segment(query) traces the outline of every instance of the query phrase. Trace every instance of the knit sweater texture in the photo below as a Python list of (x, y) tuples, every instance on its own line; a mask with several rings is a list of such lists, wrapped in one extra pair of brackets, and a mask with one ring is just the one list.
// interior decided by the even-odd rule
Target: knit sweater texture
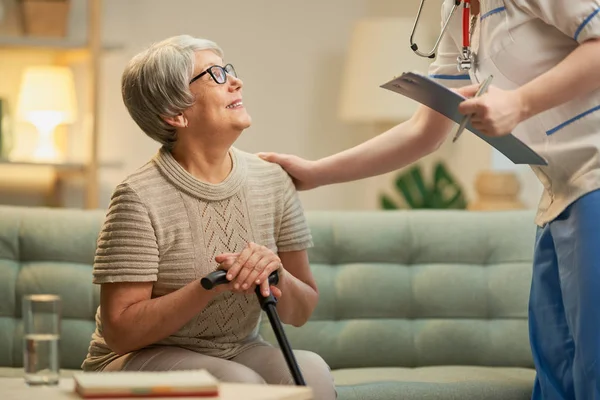
[[(152, 298), (162, 296), (177, 290), (217, 269), (215, 258), (218, 254), (241, 252), (250, 241), (267, 247), (275, 253), (302, 250), (312, 247), (313, 242), (298, 195), (290, 178), (279, 165), (266, 162), (256, 156), (232, 147), (229, 153), (232, 161), (232, 170), (225, 180), (217, 184), (202, 182), (190, 174), (176, 161), (168, 150), (162, 149), (146, 164), (118, 185), (113, 194), (106, 217), (98, 238), (93, 271), (93, 283), (100, 284), (119, 282), (153, 282)], [(178, 346), (220, 358), (231, 358), (262, 340), (258, 333), (261, 311), (255, 294), (244, 295), (225, 292), (218, 295), (197, 315), (179, 330), (156, 344)], [(100, 370), (118, 356), (107, 345), (103, 337), (100, 306), (96, 313), (96, 329), (92, 336), (87, 357), (81, 366), (85, 370)]]

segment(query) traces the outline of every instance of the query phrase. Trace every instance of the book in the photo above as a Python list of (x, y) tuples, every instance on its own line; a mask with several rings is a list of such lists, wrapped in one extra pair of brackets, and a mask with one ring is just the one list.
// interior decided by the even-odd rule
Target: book
[(205, 369), (198, 370), (168, 371), (129, 371), (107, 372), (86, 372), (75, 374), (73, 378), (75, 383), (75, 392), (81, 397), (90, 399), (134, 397), (142, 398), (153, 397), (196, 397), (217, 398), (219, 394), (219, 381)]
[[(381, 85), (380, 87), (408, 97), (436, 111), (459, 124), (463, 116), (458, 110), (458, 106), (466, 98), (429, 78), (414, 72), (407, 72)], [(487, 136), (473, 127), (469, 122), (465, 128), (470, 131), (492, 146), (515, 164), (540, 165), (547, 165), (547, 161), (512, 134), (496, 137)]]

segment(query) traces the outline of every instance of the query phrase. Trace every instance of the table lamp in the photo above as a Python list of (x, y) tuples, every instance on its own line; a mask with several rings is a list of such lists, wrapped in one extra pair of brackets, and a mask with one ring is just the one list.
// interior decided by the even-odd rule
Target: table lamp
[(75, 122), (77, 111), (76, 98), (73, 75), (69, 68), (57, 66), (34, 66), (26, 69), (23, 75), (17, 105), (17, 119), (31, 123), (36, 127), (39, 135), (36, 147), (31, 155), (35, 161), (58, 162), (62, 157), (56, 146), (54, 139), (54, 131), (59, 124), (69, 124)]
[[(395, 124), (409, 119), (418, 107), (418, 103), (413, 100), (381, 88), (380, 86), (404, 72), (415, 71), (426, 74), (431, 60), (417, 56), (410, 48), (409, 39), (414, 19), (405, 17), (383, 17), (361, 19), (355, 23), (350, 40), (348, 53), (343, 73), (339, 109), (339, 116), (342, 121), (348, 123), (377, 124)], [(428, 44), (433, 42), (432, 33), (427, 32), (421, 42)]]

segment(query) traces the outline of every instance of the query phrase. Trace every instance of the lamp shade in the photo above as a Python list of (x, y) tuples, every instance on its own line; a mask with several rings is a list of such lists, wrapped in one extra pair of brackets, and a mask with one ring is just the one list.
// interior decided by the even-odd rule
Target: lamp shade
[[(358, 21), (353, 30), (348, 54), (343, 74), (339, 112), (339, 116), (343, 122), (374, 123), (393, 123), (409, 119), (416, 109), (419, 103), (380, 87), (384, 83), (405, 72), (412, 71), (426, 74), (431, 60), (417, 55), (410, 49), (409, 38), (414, 22), (413, 18), (371, 18)], [(426, 38), (420, 40), (425, 47), (433, 42), (426, 33)], [(421, 23), (420, 30), (424, 29)]]
[(57, 66), (36, 66), (27, 68), (24, 73), (19, 93), (16, 114), (19, 119), (30, 122), (36, 125), (54, 125), (72, 123), (76, 120), (77, 108), (73, 74), (69, 68)]

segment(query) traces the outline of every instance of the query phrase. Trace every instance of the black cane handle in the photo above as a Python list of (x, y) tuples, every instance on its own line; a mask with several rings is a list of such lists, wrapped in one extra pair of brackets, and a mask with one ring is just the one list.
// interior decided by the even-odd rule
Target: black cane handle
[[(206, 276), (202, 278), (200, 282), (203, 288), (207, 290), (211, 290), (217, 285), (229, 283), (226, 277), (227, 271), (225, 270), (217, 270), (210, 273)], [(278, 270), (274, 270), (269, 276), (269, 285), (276, 285), (279, 279)]]
[(200, 282), (203, 288), (207, 290), (211, 290), (216, 286), (221, 284), (225, 284), (229, 282), (226, 277), (227, 270), (217, 270), (210, 273), (206, 276), (202, 278)]

